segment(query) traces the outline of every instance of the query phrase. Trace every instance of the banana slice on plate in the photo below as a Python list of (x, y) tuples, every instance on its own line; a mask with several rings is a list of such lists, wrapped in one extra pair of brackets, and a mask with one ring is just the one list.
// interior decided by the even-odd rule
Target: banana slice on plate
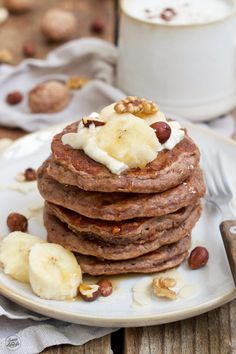
[(29, 258), (29, 275), (31, 287), (35, 294), (44, 299), (59, 300), (66, 300), (73, 299), (77, 294), (79, 285), (82, 281), (82, 274), (81, 269), (73, 253), (56, 244), (46, 243), (44, 244), (38, 244), (32, 247)]
[(17, 231), (11, 233), (7, 236), (2, 239), (0, 246), (0, 264), (2, 264), (3, 269), (4, 273), (9, 275), (16, 280), (21, 281), (19, 282), (29, 283), (29, 253), (33, 245), (44, 242), (46, 242), (38, 237), (22, 232)]

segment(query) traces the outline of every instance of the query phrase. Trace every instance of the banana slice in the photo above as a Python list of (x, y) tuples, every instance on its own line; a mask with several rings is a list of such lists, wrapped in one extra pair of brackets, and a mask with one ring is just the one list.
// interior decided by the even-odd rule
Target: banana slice
[(29, 253), (33, 245), (44, 242), (46, 242), (38, 237), (22, 232), (17, 231), (11, 233), (7, 236), (2, 239), (0, 246), (0, 263), (2, 264), (4, 273), (9, 275), (13, 278), (21, 282), (29, 283)]
[(44, 299), (61, 300), (72, 299), (77, 295), (78, 287), (82, 281), (82, 275), (80, 267), (73, 253), (56, 244), (44, 243), (46, 244), (38, 244), (32, 247), (29, 258), (29, 277), (31, 286), (35, 294)]
[(110, 105), (103, 108), (100, 113), (100, 119), (105, 122), (109, 120), (115, 113), (116, 115), (115, 109), (114, 111), (114, 107), (116, 103), (116, 102), (111, 104)]
[(158, 149), (161, 147), (153, 129), (142, 119), (129, 114), (122, 115), (113, 113), (113, 116), (109, 118), (105, 125), (101, 127), (97, 134), (97, 144), (99, 148), (107, 152), (111, 156), (129, 166), (129, 168), (142, 167), (146, 166), (146, 164), (152, 161), (156, 158)]

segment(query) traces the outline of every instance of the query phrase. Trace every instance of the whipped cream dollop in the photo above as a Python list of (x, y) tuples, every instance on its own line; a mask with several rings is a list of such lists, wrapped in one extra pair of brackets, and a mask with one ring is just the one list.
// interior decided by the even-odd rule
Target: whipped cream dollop
[[(88, 117), (80, 122), (78, 126), (77, 132), (64, 134), (62, 137), (62, 141), (65, 146), (67, 144), (74, 149), (81, 149), (92, 159), (106, 166), (113, 174), (119, 174), (128, 169), (137, 167), (142, 168), (157, 157), (158, 153), (165, 149), (172, 150), (184, 137), (185, 133), (178, 122), (174, 121), (167, 122), (164, 114), (159, 111), (155, 114), (140, 118), (135, 115), (130, 113), (118, 114), (114, 109), (115, 104), (106, 107), (99, 113), (94, 112)], [(169, 138), (165, 143), (161, 144), (158, 139), (154, 130), (150, 125), (157, 122), (165, 122), (171, 127), (171, 133)], [(96, 124), (96, 122), (104, 122), (104, 125)]]

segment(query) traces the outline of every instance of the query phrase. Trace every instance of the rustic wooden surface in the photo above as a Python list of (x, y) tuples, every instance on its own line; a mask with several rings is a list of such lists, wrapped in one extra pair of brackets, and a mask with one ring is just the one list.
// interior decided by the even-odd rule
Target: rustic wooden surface
[[(114, 335), (94, 340), (82, 346), (77, 347), (66, 345), (59, 346), (46, 349), (43, 354), (111, 354), (111, 338), (112, 336), (113, 350), (114, 354), (230, 354), (236, 354), (236, 301), (234, 301), (218, 309), (194, 318), (170, 324), (151, 327), (139, 328), (131, 328)], [(11, 50), (14, 56), (14, 64), (19, 63), (23, 59), (22, 50), (23, 43), (28, 42), (34, 42), (37, 48), (37, 57), (42, 58), (56, 45), (49, 44), (44, 40), (39, 30), (41, 16), (49, 7), (56, 6), (63, 7), (73, 11), (76, 15), (78, 19), (78, 37), (91, 36), (90, 27), (94, 19), (103, 19), (106, 23), (105, 33), (99, 37), (110, 41), (114, 41), (114, 24), (115, 20), (114, 9), (114, 5), (113, 0), (41, 0), (36, 2), (37, 4), (34, 10), (26, 14), (11, 16), (5, 24), (0, 27), (0, 49), (7, 49)], [(26, 134), (19, 129), (11, 129), (0, 127), (0, 138), (6, 137), (14, 139)]]

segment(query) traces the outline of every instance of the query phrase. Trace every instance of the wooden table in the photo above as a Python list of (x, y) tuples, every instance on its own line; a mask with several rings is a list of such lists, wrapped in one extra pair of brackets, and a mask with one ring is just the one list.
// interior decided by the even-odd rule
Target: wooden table
[[(94, 340), (80, 347), (76, 347), (65, 345), (46, 349), (43, 354), (111, 354), (113, 349), (114, 354), (200, 354), (232, 354), (236, 353), (236, 301), (234, 301), (218, 309), (194, 318), (170, 324), (151, 327), (139, 328), (132, 328), (119, 331), (109, 336)], [(91, 36), (90, 27), (93, 20), (98, 19), (104, 20), (106, 24), (105, 31), (100, 37), (112, 42), (114, 41), (115, 33), (114, 27), (115, 19), (115, 6), (112, 0), (41, 0), (35, 2), (37, 3), (34, 11), (21, 15), (12, 15), (9, 19), (0, 29), (0, 49), (7, 49), (11, 50), (14, 56), (14, 64), (19, 63), (23, 59), (22, 50), (22, 45), (26, 42), (33, 42), (37, 48), (37, 57), (42, 58), (51, 50), (56, 47), (55, 45), (46, 43), (39, 30), (40, 22), (40, 18), (47, 8), (53, 6), (57, 6), (72, 10), (76, 15), (78, 19), (78, 37)], [(7, 137), (14, 139), (27, 133), (19, 129), (11, 129), (0, 126), (0, 138)]]

